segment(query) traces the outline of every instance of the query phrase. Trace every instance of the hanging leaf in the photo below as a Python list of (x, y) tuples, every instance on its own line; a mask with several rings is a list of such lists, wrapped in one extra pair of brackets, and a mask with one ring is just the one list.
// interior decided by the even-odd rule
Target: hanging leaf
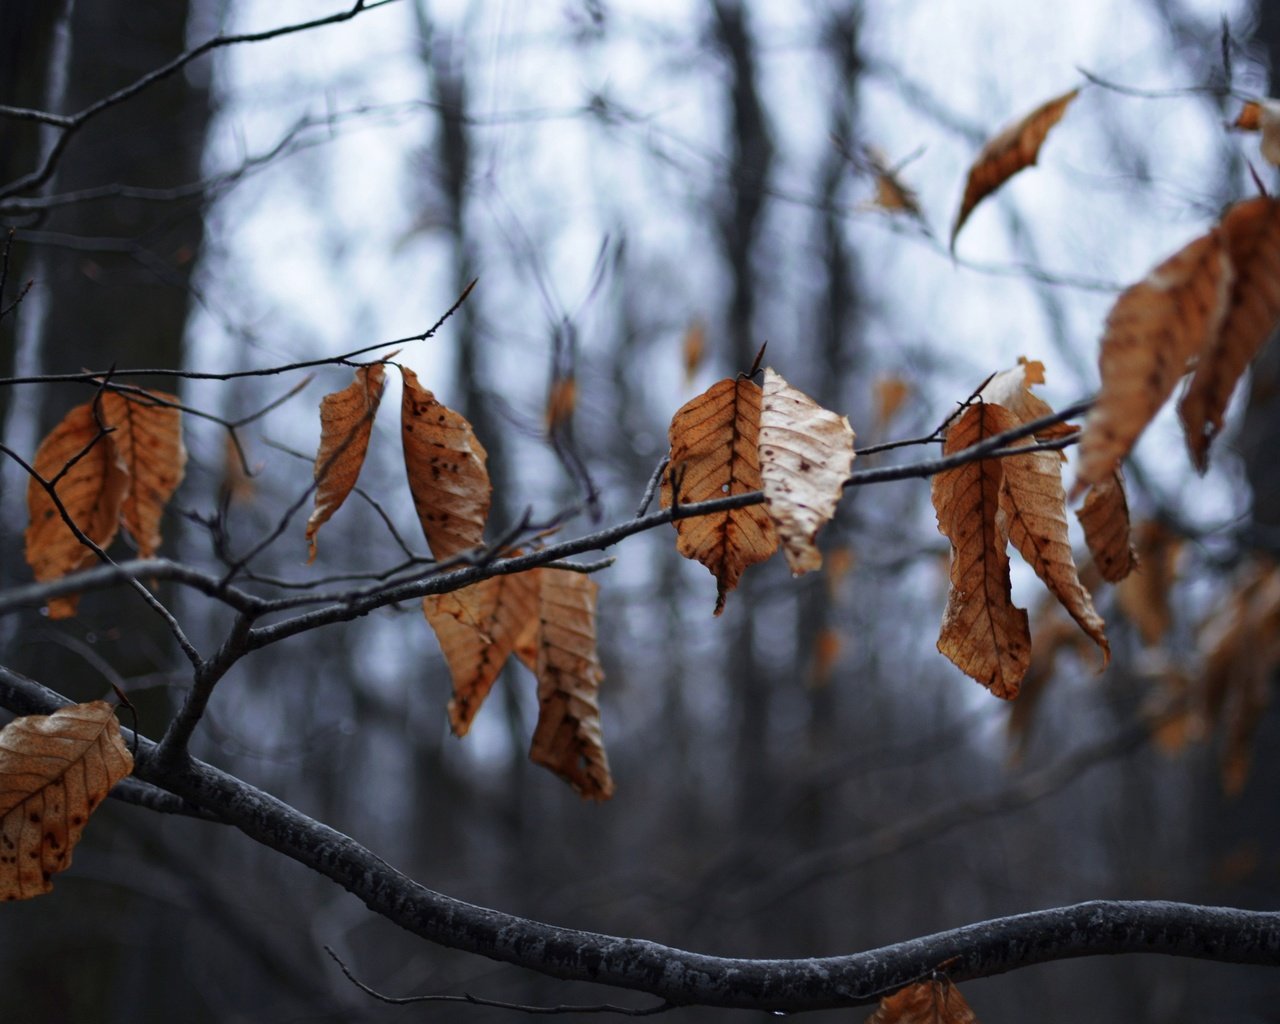
[(1261, 132), (1262, 139), (1260, 149), (1262, 156), (1271, 164), (1280, 166), (1280, 102), (1274, 99), (1266, 98), (1246, 102), (1233, 126), (1241, 130)]
[[(1013, 413), (1021, 425), (1053, 414), (1054, 409), (1030, 389), (1033, 385), (1045, 384), (1044, 364), (1038, 361), (1029, 361), (1024, 357), (1019, 357), (1018, 364), (1012, 368), (995, 374), (983, 387), (978, 396), (985, 402), (997, 404)], [(1045, 441), (1074, 434), (1078, 429), (1075, 425), (1067, 423), (1057, 423), (1042, 428), (1034, 435), (1037, 440)]]
[(877, 431), (883, 430), (895, 416), (911, 393), (911, 387), (904, 378), (893, 376), (882, 376), (874, 383), (875, 421)]
[(1080, 446), (1078, 474), (1072, 497), (1088, 486), (1102, 483), (1111, 477), (1194, 360), (1218, 331), (1228, 307), (1234, 275), (1226, 249), (1215, 231), (1188, 244), (1119, 297), (1108, 317), (1099, 355), (1101, 390), (1086, 419)]
[(316, 558), (316, 535), (319, 529), (341, 506), (355, 485), (366, 456), (374, 420), (385, 385), (385, 363), (360, 366), (355, 372), (353, 382), (342, 390), (325, 396), (320, 405), (321, 439), (315, 460), (314, 477), (316, 482), (315, 507), (306, 525), (306, 538), (309, 544), (309, 564)]
[(1057, 124), (1079, 92), (1077, 88), (1046, 102), (1018, 121), (1006, 127), (984, 145), (970, 169), (963, 198), (952, 229), (950, 244), (954, 248), (957, 235), (977, 204), (1019, 171), (1036, 163), (1040, 149), (1052, 127)]
[(1130, 516), (1121, 473), (1117, 468), (1106, 480), (1091, 486), (1077, 515), (1083, 529), (1087, 546), (1103, 579), (1116, 583), (1128, 576), (1137, 566), (1137, 556), (1131, 541)]
[(883, 153), (875, 147), (867, 147), (866, 152), (875, 183), (875, 198), (871, 207), (890, 213), (902, 213), (923, 221), (923, 216), (917, 192), (902, 182), (898, 175), (898, 169), (891, 166)]
[[(103, 549), (109, 547), (118, 529), (122, 505), (129, 491), (130, 479), (126, 466), (120, 459), (111, 434), (102, 435), (92, 401), (72, 409), (41, 443), (33, 459), (33, 469), (47, 482), (62, 473), (54, 488), (68, 516), (85, 536)], [(25, 533), (25, 555), (37, 581), (56, 580), (89, 564), (95, 557), (66, 524), (45, 488), (33, 478), (28, 482), (27, 497), (29, 524)], [(75, 595), (52, 600), (48, 605), (50, 618), (65, 618), (75, 614), (78, 599)]]
[(131, 484), (121, 508), (121, 522), (137, 545), (139, 558), (151, 558), (162, 544), (160, 524), (164, 509), (183, 478), (187, 456), (182, 437), (181, 410), (175, 407), (179, 397), (163, 392), (146, 392), (140, 395), (107, 391), (102, 396), (101, 407), (103, 422), (114, 429), (111, 438), (120, 461), (129, 473)]
[(1280, 322), (1280, 202), (1265, 195), (1233, 205), (1223, 218), (1217, 230), (1235, 273), (1224, 317), (1201, 352), (1195, 371), (1178, 408), (1194, 463), (1202, 473), (1206, 469), (1208, 446), (1221, 428), (1228, 400), (1247, 366)]
[[(941, 531), (951, 542), (950, 589), (937, 649), (968, 675), (989, 688), (996, 696), (1007, 699), (1015, 697), (1030, 660), (1030, 638), (1026, 611), (1013, 606), (1006, 540), (996, 524), (1004, 475), (1000, 459), (984, 459), (934, 475), (931, 494)], [(942, 449), (948, 456), (1017, 426), (1017, 417), (1000, 406), (981, 403), (969, 406), (951, 426)]]
[(603, 801), (613, 795), (613, 784), (602, 739), (599, 706), (599, 688), (604, 676), (597, 656), (595, 610), (598, 585), (585, 575), (562, 569), (543, 569), (541, 575), (536, 669), (538, 684), (539, 716), (530, 751), (530, 759), (563, 777), (584, 798)]
[(1023, 558), (1081, 628), (1102, 650), (1104, 669), (1111, 657), (1105, 630), (1105, 623), (1095, 610), (1090, 594), (1081, 583), (1071, 549), (1066, 511), (1066, 497), (1061, 478), (1061, 462), (1058, 452), (1042, 451), (1002, 459), (1004, 476), (1001, 498), (1001, 506), (1008, 537)]
[(802, 392), (790, 386), (783, 377), (770, 368), (765, 369), (759, 436), (759, 450), (762, 484), (768, 510), (794, 576), (820, 568), (823, 560), (815, 542), (818, 530), (833, 517), (854, 459), (854, 433), (847, 419), (824, 408)]
[[(676, 414), (670, 426), (670, 467), (661, 486), (661, 506), (670, 507), (675, 496), (681, 505), (760, 490), (763, 486), (759, 462), (759, 432), (762, 390), (750, 379), (724, 379), (683, 406)], [(736, 586), (745, 568), (771, 557), (779, 544), (769, 513), (761, 504), (723, 512), (676, 520), (679, 554), (703, 563), (718, 580), (715, 614), (722, 614), (727, 593)], [(679, 483), (679, 494), (674, 495), (673, 478)]]
[(417, 514), (434, 558), (444, 560), (483, 543), (483, 532), (490, 505), (492, 490), (486, 467), (487, 453), (465, 418), (440, 403), (429, 390), (423, 388), (412, 370), (401, 368), (404, 382), (402, 402), (402, 435), (406, 470)]
[(123, 742), (112, 706), (99, 701), (62, 708), (50, 716), (29, 716), (16, 719), (0, 730), (0, 901), (28, 899), (52, 890), (52, 875), (70, 866), (74, 847), (80, 839), (89, 816), (116, 783), (132, 772), (133, 759)]
[(959, 990), (946, 977), (936, 977), (927, 981), (910, 985), (890, 995), (881, 998), (879, 1006), (865, 1024), (978, 1024), (976, 1017)]
[(452, 730), (459, 738), (466, 735), (476, 714), (521, 638), (537, 629), (541, 570), (493, 577), (454, 592), (426, 596), (423, 601), (424, 615), (438, 639), (453, 680), (453, 694), (448, 710)]

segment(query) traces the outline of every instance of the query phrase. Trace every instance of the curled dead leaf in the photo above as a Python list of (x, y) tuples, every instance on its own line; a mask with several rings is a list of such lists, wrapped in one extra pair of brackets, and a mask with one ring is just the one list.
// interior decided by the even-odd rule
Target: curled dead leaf
[(482, 544), (492, 490), (486, 466), (487, 454), (467, 419), (440, 403), (429, 390), (422, 387), (413, 371), (403, 367), (402, 438), (406, 471), (415, 507), (425, 536), (435, 558), (440, 561)]
[(323, 397), (320, 408), (321, 438), (315, 461), (314, 476), (316, 482), (315, 507), (306, 525), (306, 538), (309, 544), (309, 563), (316, 558), (316, 535), (321, 526), (339, 509), (354, 487), (366, 457), (374, 420), (385, 385), (385, 364), (377, 363), (359, 367), (355, 372), (353, 382), (343, 389)]
[(1193, 461), (1201, 473), (1206, 469), (1208, 447), (1220, 429), (1228, 401), (1245, 368), (1280, 323), (1280, 201), (1267, 196), (1260, 196), (1234, 205), (1224, 216), (1216, 232), (1234, 271), (1225, 313), (1203, 347), (1190, 382), (1178, 408)]
[(820, 568), (823, 560), (815, 542), (818, 530), (833, 517), (854, 459), (854, 433), (847, 419), (824, 408), (802, 392), (790, 386), (782, 376), (770, 368), (765, 369), (759, 433), (759, 459), (765, 502), (794, 576)]
[(541, 575), (535, 672), (538, 682), (539, 716), (530, 751), (530, 759), (563, 777), (582, 797), (600, 801), (612, 796), (614, 787), (602, 738), (598, 691), (604, 676), (596, 651), (596, 598), (599, 586), (586, 575), (562, 569), (543, 569)]
[(1086, 419), (1080, 446), (1080, 462), (1073, 497), (1088, 486), (1108, 481), (1188, 369), (1219, 330), (1226, 315), (1235, 275), (1226, 249), (1217, 231), (1193, 240), (1120, 296), (1109, 314), (1099, 354), (1101, 390)]
[(1138, 562), (1131, 538), (1130, 516), (1121, 471), (1115, 470), (1107, 479), (1090, 487), (1083, 504), (1077, 511), (1077, 517), (1082, 526), (1087, 546), (1102, 578), (1110, 583), (1117, 583), (1129, 575), (1137, 566)]
[(0, 730), (0, 901), (27, 899), (52, 890), (52, 875), (70, 866), (74, 847), (80, 839), (89, 816), (116, 783), (132, 772), (133, 760), (122, 739), (113, 708), (103, 701), (65, 707), (50, 715), (17, 718)]
[[(85, 537), (105, 550), (117, 534), (123, 505), (130, 488), (130, 476), (110, 433), (102, 433), (107, 424), (101, 423), (93, 401), (73, 408), (39, 445), (32, 462), (33, 468), (46, 482), (58, 478), (54, 489), (68, 516)], [(27, 496), (29, 524), (25, 532), (25, 556), (37, 581), (56, 580), (89, 564), (95, 557), (93, 550), (81, 541), (63, 519), (47, 489), (34, 478), (28, 481)], [(79, 597), (73, 595), (49, 602), (49, 614), (54, 619), (74, 615)]]
[(1041, 148), (1049, 132), (1061, 119), (1067, 108), (1080, 92), (1078, 88), (1051, 99), (1001, 131), (982, 147), (969, 172), (964, 193), (951, 233), (950, 243), (953, 250), (957, 235), (978, 203), (1018, 172), (1036, 163)]
[(1270, 98), (1246, 101), (1232, 126), (1242, 130), (1260, 132), (1262, 137), (1260, 152), (1269, 163), (1280, 166), (1280, 101)]
[(865, 1024), (978, 1024), (976, 1017), (959, 990), (944, 975), (906, 987), (881, 999), (878, 1007)]
[(119, 459), (129, 474), (132, 483), (121, 507), (121, 522), (137, 546), (139, 558), (151, 558), (162, 543), (160, 523), (164, 509), (183, 478), (187, 456), (182, 437), (182, 421), (177, 395), (152, 391), (137, 394), (108, 391), (102, 395), (101, 409), (104, 422), (114, 430), (110, 437)]
[[(669, 428), (671, 469), (664, 477), (661, 489), (661, 507), (670, 507), (674, 501), (685, 504), (761, 490), (763, 485), (759, 460), (759, 437), (762, 389), (749, 379), (729, 379), (721, 380), (678, 410)], [(703, 563), (717, 579), (716, 616), (723, 612), (727, 593), (736, 586), (745, 568), (771, 557), (779, 544), (769, 513), (761, 504), (723, 512), (675, 520), (679, 554)]]
[[(950, 588), (937, 647), (959, 668), (1003, 699), (1015, 698), (1030, 661), (1030, 636), (1026, 611), (1013, 606), (1006, 538), (997, 525), (1004, 475), (1001, 459), (984, 459), (934, 475), (931, 494), (941, 532), (951, 541)], [(1014, 414), (997, 405), (980, 403), (969, 406), (950, 427), (942, 450), (947, 456), (1019, 425)]]

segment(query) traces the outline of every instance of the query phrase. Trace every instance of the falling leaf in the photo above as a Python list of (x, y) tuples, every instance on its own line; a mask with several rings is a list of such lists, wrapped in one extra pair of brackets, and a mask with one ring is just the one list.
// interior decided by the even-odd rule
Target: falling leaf
[(690, 323), (684, 335), (682, 343), (682, 354), (686, 387), (691, 386), (705, 356), (706, 342), (706, 329), (702, 318), (695, 318)]
[(1225, 314), (1202, 350), (1191, 381), (1178, 407), (1195, 466), (1202, 472), (1206, 469), (1208, 446), (1221, 427), (1227, 404), (1241, 374), (1280, 322), (1280, 202), (1264, 195), (1234, 205), (1224, 216), (1217, 230), (1235, 273)]
[(1280, 101), (1268, 98), (1246, 102), (1233, 126), (1241, 130), (1261, 132), (1262, 138), (1260, 149), (1262, 156), (1273, 165), (1280, 165)]
[(366, 456), (374, 420), (385, 385), (385, 364), (377, 363), (359, 367), (351, 384), (340, 391), (324, 396), (320, 405), (321, 439), (315, 460), (314, 473), (316, 484), (315, 507), (306, 525), (306, 538), (309, 544), (309, 563), (316, 558), (316, 535), (319, 529), (341, 506), (355, 485)]
[(595, 610), (598, 585), (586, 575), (562, 569), (545, 569), (541, 574), (536, 673), (538, 684), (539, 716), (530, 751), (531, 759), (566, 779), (582, 797), (602, 801), (613, 795), (613, 784), (602, 739), (598, 691), (604, 675), (597, 656)]
[(866, 1024), (978, 1024), (976, 1017), (959, 990), (946, 977), (936, 977), (927, 981), (910, 985), (890, 995), (882, 997), (878, 1008), (867, 1020)]
[(90, 815), (116, 783), (132, 772), (133, 759), (123, 742), (113, 708), (103, 701), (65, 707), (50, 715), (17, 718), (0, 730), (0, 900), (28, 899), (52, 890), (52, 875), (71, 866), (72, 852)]
[(423, 601), (424, 614), (438, 639), (453, 679), (453, 694), (448, 711), (452, 731), (459, 737), (466, 735), (476, 714), (523, 635), (537, 628), (541, 570), (496, 576), (453, 592), (426, 596)]
[(1130, 516), (1121, 473), (1117, 468), (1108, 478), (1090, 487), (1083, 504), (1077, 512), (1090, 553), (1103, 579), (1116, 584), (1128, 576), (1137, 566), (1137, 556), (1131, 541)]
[[(1000, 459), (984, 459), (934, 475), (931, 494), (941, 532), (951, 541), (950, 589), (937, 649), (966, 673), (1004, 699), (1015, 697), (1030, 660), (1030, 640), (1027, 613), (1013, 605), (1006, 542), (997, 525), (1004, 471)], [(942, 451), (948, 456), (1019, 425), (1014, 414), (997, 405), (978, 403), (967, 408), (949, 429)]]
[(911, 387), (902, 377), (884, 376), (877, 379), (873, 387), (875, 406), (875, 421), (877, 430), (883, 430), (895, 416), (911, 393)]
[(1077, 88), (1046, 102), (1018, 121), (1006, 127), (983, 146), (969, 172), (963, 198), (952, 229), (950, 244), (954, 250), (956, 237), (976, 205), (1019, 171), (1036, 163), (1042, 145), (1053, 126), (1057, 124), (1079, 92)]
[(139, 558), (151, 558), (162, 543), (160, 524), (164, 509), (183, 478), (187, 456), (182, 437), (181, 413), (176, 395), (159, 392), (128, 394), (109, 391), (102, 395), (101, 411), (104, 423), (113, 429), (111, 440), (131, 479), (130, 487), (121, 507), (121, 522), (137, 545)]
[[(111, 434), (102, 434), (93, 402), (74, 407), (41, 443), (33, 459), (33, 469), (47, 482), (62, 473), (54, 488), (68, 516), (86, 537), (101, 548), (108, 548), (118, 529), (122, 505), (130, 489), (128, 469), (120, 459)], [(37, 581), (57, 579), (81, 568), (94, 559), (94, 552), (81, 542), (65, 522), (44, 486), (33, 478), (28, 481), (27, 497), (29, 524), (25, 533), (25, 555)], [(75, 614), (78, 597), (73, 595), (49, 602), (49, 617), (64, 618)]]
[(406, 470), (417, 514), (434, 557), (440, 561), (482, 544), (492, 491), (486, 467), (487, 453), (465, 418), (440, 403), (431, 392), (422, 387), (412, 370), (402, 368), (404, 384), (402, 402), (402, 437)]
[[(682, 407), (674, 416), (670, 428), (670, 469), (664, 476), (661, 492), (662, 507), (670, 507), (675, 499), (682, 505), (761, 490), (762, 486), (758, 447), (762, 389), (749, 379), (729, 379), (720, 381)], [(762, 504), (744, 508), (675, 520), (679, 554), (703, 563), (718, 580), (715, 615), (723, 612), (727, 593), (736, 586), (745, 568), (771, 557), (779, 543), (768, 511)], [(679, 485), (677, 494), (673, 477)]]
[(765, 371), (759, 433), (760, 470), (766, 505), (794, 576), (820, 568), (823, 560), (815, 542), (818, 530), (833, 517), (854, 459), (854, 433), (847, 419), (824, 408), (802, 392), (790, 386), (783, 377), (768, 367)]
[(1123, 292), (1109, 314), (1098, 359), (1102, 386), (1096, 402), (1086, 418), (1079, 454), (1080, 463), (1073, 498), (1086, 486), (1104, 483), (1114, 472), (1189, 367), (1224, 321), (1234, 276), (1230, 261), (1216, 231), (1193, 241), (1155, 268), (1143, 281)]
[(1118, 583), (1115, 596), (1120, 609), (1137, 628), (1145, 644), (1150, 647), (1157, 645), (1168, 631), (1172, 618), (1169, 597), (1177, 575), (1177, 564), (1181, 549), (1181, 538), (1161, 523), (1151, 520), (1139, 524), (1134, 534), (1138, 570)]
[(1004, 477), (1000, 499), (1008, 538), (1053, 595), (1102, 652), (1104, 669), (1111, 657), (1105, 630), (1105, 623), (1095, 610), (1090, 594), (1081, 583), (1072, 553), (1066, 511), (1066, 497), (1061, 478), (1061, 462), (1057, 452), (1039, 451), (1002, 460)]

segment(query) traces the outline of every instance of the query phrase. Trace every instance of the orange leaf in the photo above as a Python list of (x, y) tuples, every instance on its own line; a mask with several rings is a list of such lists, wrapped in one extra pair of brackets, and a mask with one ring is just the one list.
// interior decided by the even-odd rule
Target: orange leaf
[(1242, 130), (1261, 132), (1262, 138), (1260, 150), (1263, 157), (1273, 165), (1280, 165), (1280, 101), (1273, 99), (1260, 99), (1246, 102), (1233, 126)]
[(1239, 378), (1280, 321), (1280, 202), (1265, 195), (1236, 204), (1225, 214), (1217, 230), (1235, 272), (1225, 317), (1202, 351), (1193, 376), (1178, 408), (1194, 463), (1202, 473), (1207, 466), (1207, 447), (1220, 429), (1227, 404)]
[(530, 572), (493, 577), (451, 593), (426, 596), (423, 601), (424, 615), (436, 634), (451, 673), (454, 694), (448, 709), (452, 731), (459, 737), (466, 735), (477, 712), (525, 631), (537, 625), (541, 569)]
[(761, 475), (766, 504), (794, 576), (822, 567), (822, 557), (815, 543), (817, 531), (833, 517), (854, 459), (854, 435), (847, 418), (825, 409), (770, 368), (765, 370), (759, 437)]
[(29, 716), (16, 719), (0, 730), (0, 900), (28, 899), (52, 890), (52, 875), (70, 866), (73, 850), (91, 813), (117, 782), (132, 772), (133, 759), (122, 740), (113, 707), (101, 701), (65, 707), (48, 716)]
[[(759, 431), (762, 390), (751, 380), (730, 378), (720, 381), (686, 404), (675, 414), (669, 430), (671, 468), (664, 477), (661, 493), (662, 507), (670, 507), (673, 500), (673, 477), (679, 484), (678, 502), (684, 504), (760, 490), (763, 486), (759, 462)], [(779, 545), (769, 513), (762, 505), (676, 520), (679, 554), (702, 562), (718, 580), (715, 615), (722, 613), (728, 591), (735, 588), (745, 568), (769, 558)]]
[(978, 1024), (975, 1015), (957, 988), (945, 976), (910, 985), (888, 996), (882, 997), (878, 1008), (867, 1020), (866, 1024)]
[[(996, 524), (1004, 473), (1000, 459), (986, 459), (939, 473), (932, 480), (932, 496), (940, 530), (951, 542), (950, 588), (937, 648), (963, 671), (1005, 700), (1015, 697), (1030, 660), (1030, 638), (1026, 611), (1013, 606), (1006, 540)], [(1018, 425), (1016, 416), (999, 406), (982, 403), (969, 406), (949, 428), (943, 450), (947, 456)]]
[(541, 570), (539, 625), (535, 674), (538, 680), (539, 716), (530, 751), (530, 759), (563, 777), (583, 797), (595, 800), (607, 800), (614, 792), (601, 732), (598, 690), (604, 675), (597, 656), (595, 610), (598, 585), (585, 575), (560, 568)]
[[(72, 409), (41, 443), (33, 460), (33, 469), (48, 482), (66, 469), (54, 488), (67, 514), (85, 536), (103, 549), (108, 548), (118, 529), (122, 504), (129, 491), (130, 477), (110, 434), (101, 436), (92, 401)], [(66, 524), (45, 488), (33, 478), (28, 483), (27, 498), (29, 521), (25, 534), (25, 555), (37, 581), (55, 580), (88, 564), (95, 557)], [(71, 596), (50, 601), (49, 614), (53, 619), (74, 616), (78, 598)]]
[(487, 453), (465, 418), (440, 403), (431, 392), (422, 387), (413, 371), (402, 368), (404, 382), (402, 404), (402, 434), (406, 472), (418, 517), (434, 557), (440, 561), (481, 544), (491, 498), (491, 487), (486, 467)]
[(316, 481), (315, 507), (306, 525), (306, 538), (309, 543), (309, 563), (316, 558), (316, 533), (342, 505), (355, 485), (366, 456), (374, 420), (385, 385), (385, 364), (378, 363), (359, 367), (355, 372), (353, 382), (340, 391), (324, 396), (320, 405), (321, 439), (315, 460), (314, 477)]
[(1101, 391), (1087, 418), (1080, 446), (1080, 464), (1073, 497), (1088, 485), (1100, 484), (1109, 479), (1194, 360), (1217, 333), (1226, 313), (1234, 275), (1228, 255), (1217, 231), (1193, 240), (1119, 297), (1109, 314), (1099, 356)]
[(1137, 566), (1137, 556), (1131, 541), (1130, 516), (1121, 473), (1116, 469), (1108, 478), (1090, 488), (1077, 515), (1084, 532), (1086, 543), (1102, 578), (1115, 584), (1128, 576)]
[(1111, 659), (1104, 622), (1095, 609), (1090, 594), (1081, 583), (1072, 553), (1066, 516), (1066, 497), (1061, 478), (1061, 461), (1057, 452), (1040, 451), (1003, 459), (1004, 479), (1001, 494), (1001, 506), (1009, 539), (1059, 602), (1103, 653), (1103, 669)]
[(813, 652), (812, 680), (815, 687), (823, 687), (828, 683), (832, 670), (837, 662), (844, 646), (840, 632), (829, 626), (823, 626), (814, 639)]
[(910, 394), (912, 388), (904, 379), (894, 376), (883, 376), (876, 380), (873, 388), (875, 405), (875, 422), (878, 430), (884, 429), (896, 414)]
[(963, 198), (952, 229), (950, 243), (953, 250), (958, 233), (977, 204), (1019, 171), (1036, 163), (1042, 145), (1053, 126), (1057, 124), (1079, 92), (1077, 88), (1046, 102), (1018, 121), (1006, 127), (984, 145), (970, 169)]
[(102, 417), (106, 425), (115, 428), (110, 438), (131, 478), (131, 485), (121, 507), (121, 521), (137, 545), (139, 557), (148, 558), (154, 555), (162, 541), (160, 522), (165, 507), (183, 478), (187, 455), (182, 439), (181, 411), (175, 407), (178, 396), (161, 392), (147, 392), (137, 395), (108, 391), (102, 395)]

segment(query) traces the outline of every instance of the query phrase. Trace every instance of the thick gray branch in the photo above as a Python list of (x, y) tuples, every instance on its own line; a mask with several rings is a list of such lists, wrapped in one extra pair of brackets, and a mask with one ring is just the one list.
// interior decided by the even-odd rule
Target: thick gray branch
[[(860, 953), (824, 958), (753, 960), (702, 955), (639, 939), (617, 937), (553, 926), (458, 901), (430, 890), (397, 871), (358, 843), (240, 780), (196, 760), (161, 766), (154, 759), (155, 744), (140, 737), (137, 777), (197, 805), (260, 842), (316, 870), (364, 900), (371, 910), (429, 941), (525, 967), (562, 979), (595, 982), (649, 993), (672, 1003), (790, 1011), (794, 1012), (865, 1004), (942, 966), (954, 981), (990, 976), (1048, 961), (1102, 954), (1153, 953), (1248, 964), (1280, 965), (1280, 914), (1162, 902), (1097, 901), (992, 920)], [(0, 704), (20, 714), (49, 713), (66, 704), (65, 698), (18, 674), (0, 668)]]

